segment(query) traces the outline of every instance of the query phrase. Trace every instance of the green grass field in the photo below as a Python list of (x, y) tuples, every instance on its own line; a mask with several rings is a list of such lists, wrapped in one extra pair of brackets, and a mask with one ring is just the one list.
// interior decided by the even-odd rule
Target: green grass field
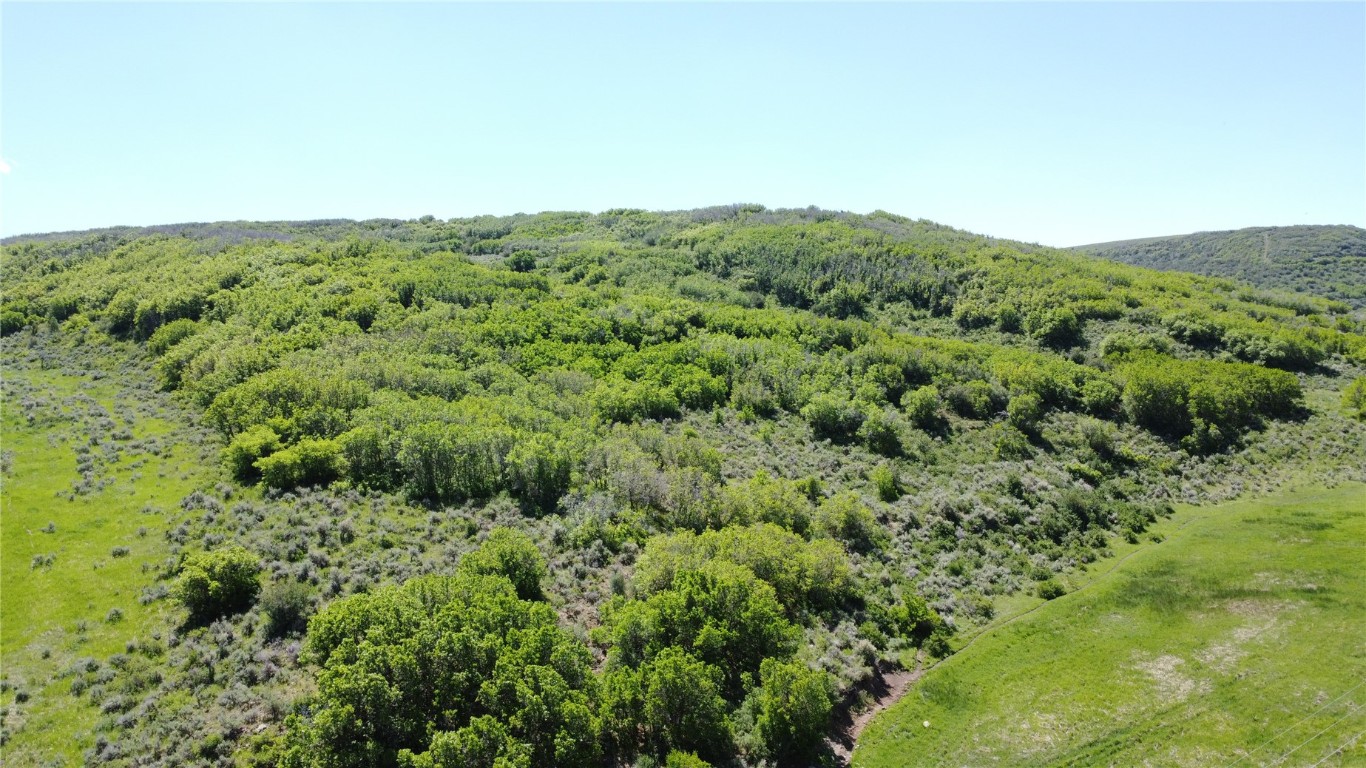
[[(158, 415), (148, 400), (110, 378), (26, 365), (6, 355), (6, 400), (0, 425), (6, 462), (0, 499), (3, 522), (0, 532), (0, 659), (3, 663), (4, 764), (16, 765), (76, 764), (93, 739), (99, 710), (83, 697), (72, 695), (68, 671), (79, 658), (104, 659), (125, 649), (125, 643), (169, 626), (171, 605), (164, 600), (141, 603), (142, 589), (155, 585), (156, 571), (170, 550), (164, 534), (184, 495), (213, 481), (214, 472), (203, 469), (203, 457), (171, 419)], [(75, 448), (93, 439), (121, 446), (117, 457), (99, 445), (91, 447), (91, 476), (103, 481), (81, 494), (74, 489), (82, 480)]]
[(1351, 484), (1211, 507), (1185, 507), (1157, 528), (1167, 540), (1144, 548), (1082, 588), (1013, 621), (1003, 621), (925, 675), (900, 702), (875, 719), (861, 737), (852, 763), (856, 766), (1321, 766), (1366, 765), (1366, 486)]

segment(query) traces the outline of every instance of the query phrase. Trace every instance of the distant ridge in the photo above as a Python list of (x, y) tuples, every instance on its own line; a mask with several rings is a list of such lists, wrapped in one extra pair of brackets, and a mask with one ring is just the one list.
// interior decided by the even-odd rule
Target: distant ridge
[(1145, 238), (1077, 246), (1070, 249), (1129, 264), (1163, 270), (1178, 270), (1209, 276), (1237, 278), (1264, 288), (1304, 292), (1344, 302), (1357, 309), (1366, 308), (1366, 230), (1350, 225), (1303, 225), (1278, 227), (1257, 227), (1226, 231), (1197, 232), (1192, 234)]

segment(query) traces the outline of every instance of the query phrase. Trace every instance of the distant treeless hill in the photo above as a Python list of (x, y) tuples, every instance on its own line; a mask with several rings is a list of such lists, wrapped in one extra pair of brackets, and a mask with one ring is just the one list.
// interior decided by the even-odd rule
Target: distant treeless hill
[(1358, 309), (1366, 308), (1366, 230), (1348, 225), (1261, 227), (1129, 240), (1078, 246), (1073, 249), (1124, 263), (1163, 270), (1177, 270), (1212, 276), (1236, 278), (1264, 288), (1300, 291), (1341, 301)]

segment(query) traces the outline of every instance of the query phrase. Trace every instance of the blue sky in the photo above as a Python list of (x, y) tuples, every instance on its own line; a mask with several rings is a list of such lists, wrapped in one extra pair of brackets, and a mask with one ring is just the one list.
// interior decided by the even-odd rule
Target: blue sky
[(1366, 3), (626, 4), (36, 4), (0, 3), (3, 69), (0, 100), (0, 234), (208, 220), (454, 216), (625, 207), (672, 209), (735, 202), (893, 212), (989, 234), (1057, 245), (1268, 224), (1366, 223)]

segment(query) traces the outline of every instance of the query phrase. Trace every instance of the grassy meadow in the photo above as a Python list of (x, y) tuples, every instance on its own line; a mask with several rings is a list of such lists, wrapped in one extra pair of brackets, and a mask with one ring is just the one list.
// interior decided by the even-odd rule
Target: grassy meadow
[[(160, 599), (155, 574), (170, 550), (164, 534), (182, 498), (196, 488), (213, 482), (215, 463), (200, 454), (168, 398), (136, 378), (136, 370), (105, 371), (41, 361), (10, 349), (5, 358), (3, 429), (4, 474), (0, 502), (3, 513), (0, 582), (0, 657), (3, 661), (4, 763), (14, 765), (67, 764), (93, 743), (100, 708), (72, 691), (72, 671), (95, 666), (141, 642), (157, 642), (169, 619), (170, 604)], [(22, 731), (22, 739), (8, 740), (13, 731)], [(73, 358), (92, 364), (89, 354)]]
[(1366, 486), (1351, 483), (1334, 489), (1294, 490), (1275, 497), (1204, 507), (1186, 507), (1154, 529), (1167, 540), (1140, 550), (1081, 589), (988, 632), (931, 671), (902, 700), (868, 726), (853, 757), (855, 766), (1226, 766), (1330, 766), (1366, 764), (1366, 568)]

